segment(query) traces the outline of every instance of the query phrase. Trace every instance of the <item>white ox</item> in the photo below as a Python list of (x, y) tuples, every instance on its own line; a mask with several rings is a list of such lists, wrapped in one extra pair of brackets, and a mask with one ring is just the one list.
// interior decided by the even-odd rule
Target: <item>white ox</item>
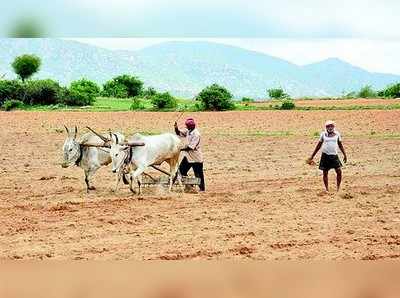
[[(62, 164), (63, 169), (72, 165), (76, 165), (84, 170), (86, 187), (87, 187), (87, 192), (96, 188), (91, 185), (91, 179), (95, 173), (101, 166), (105, 166), (111, 163), (110, 148), (94, 147), (97, 146), (102, 146), (109, 145), (110, 141), (105, 137), (96, 133), (85, 133), (77, 140), (77, 129), (76, 125), (74, 130), (72, 133), (66, 126), (65, 128), (67, 132), (67, 137), (64, 143), (63, 150), (63, 154), (64, 160)], [(113, 136), (117, 136), (119, 140), (124, 140), (124, 135), (117, 133)], [(93, 146), (87, 146), (87, 144), (95, 145)]]
[[(117, 191), (120, 180), (125, 174), (129, 174), (130, 177), (129, 182), (130, 189), (134, 194), (135, 192), (133, 184), (137, 182), (139, 187), (139, 193), (140, 195), (141, 175), (149, 166), (159, 165), (164, 162), (168, 163), (170, 168), (169, 185), (169, 191), (171, 191), (174, 178), (177, 175), (179, 163), (179, 156), (183, 143), (179, 137), (171, 133), (166, 133), (164, 134), (149, 136), (144, 136), (140, 134), (136, 134), (131, 138), (127, 144), (121, 144), (117, 134), (112, 138), (110, 154), (112, 161), (112, 171), (118, 174), (115, 188), (115, 192)], [(178, 174), (179, 185), (181, 185), (181, 179)]]

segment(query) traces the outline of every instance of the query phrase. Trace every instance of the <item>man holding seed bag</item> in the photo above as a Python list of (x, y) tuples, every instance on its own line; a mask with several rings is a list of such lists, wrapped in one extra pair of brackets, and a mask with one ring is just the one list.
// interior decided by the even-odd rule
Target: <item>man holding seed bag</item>
[(337, 176), (337, 190), (339, 192), (342, 178), (342, 169), (341, 171), (342, 164), (339, 158), (338, 153), (338, 149), (339, 147), (343, 154), (343, 160), (345, 164), (347, 161), (347, 156), (344, 148), (342, 142), (341, 136), (339, 132), (335, 129), (335, 123), (332, 121), (327, 121), (325, 125), (325, 131), (321, 133), (319, 141), (314, 151), (311, 156), (307, 161), (308, 164), (314, 164), (313, 159), (322, 146), (322, 153), (320, 162), (319, 169), (323, 171), (323, 181), (327, 192), (329, 191), (328, 180), (328, 173), (330, 169), (335, 169)]

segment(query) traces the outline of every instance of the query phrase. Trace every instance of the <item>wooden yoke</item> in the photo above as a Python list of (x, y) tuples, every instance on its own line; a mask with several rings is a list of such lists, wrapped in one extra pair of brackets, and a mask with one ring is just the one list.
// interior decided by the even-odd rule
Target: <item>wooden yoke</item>
[(145, 146), (145, 143), (143, 142), (138, 142), (132, 141), (134, 142), (129, 142), (121, 144), (122, 145), (130, 146), (130, 147)]

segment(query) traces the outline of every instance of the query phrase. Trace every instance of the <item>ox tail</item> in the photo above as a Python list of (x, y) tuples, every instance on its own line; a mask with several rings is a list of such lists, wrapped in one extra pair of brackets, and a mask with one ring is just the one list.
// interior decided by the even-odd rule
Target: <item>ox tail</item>
[(129, 183), (128, 179), (126, 174), (123, 174), (122, 177), (123, 183), (126, 185), (130, 184)]

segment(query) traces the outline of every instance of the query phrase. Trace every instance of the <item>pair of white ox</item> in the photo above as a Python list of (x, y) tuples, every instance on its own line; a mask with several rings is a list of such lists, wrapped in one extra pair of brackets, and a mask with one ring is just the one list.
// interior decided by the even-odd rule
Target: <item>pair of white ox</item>
[[(184, 140), (171, 133), (167, 133), (158, 135), (146, 136), (139, 134), (133, 135), (127, 143), (123, 134), (119, 133), (111, 133), (107, 136), (98, 133), (88, 127), (92, 132), (83, 135), (77, 140), (77, 128), (75, 125), (74, 132), (65, 127), (68, 135), (63, 145), (64, 161), (61, 166), (64, 168), (74, 164), (82, 168), (85, 174), (85, 180), (88, 192), (95, 189), (91, 184), (91, 180), (96, 171), (101, 167), (112, 163), (112, 171), (118, 174), (116, 184), (113, 191), (116, 192), (121, 178), (130, 186), (130, 190), (135, 193), (135, 185), (138, 184), (140, 195), (141, 175), (149, 166), (159, 165), (164, 162), (168, 162), (170, 169), (169, 190), (171, 191), (173, 182), (173, 178), (177, 175), (179, 162), (179, 157), (181, 150), (184, 146)], [(180, 174), (177, 176), (180, 185), (182, 185)]]

